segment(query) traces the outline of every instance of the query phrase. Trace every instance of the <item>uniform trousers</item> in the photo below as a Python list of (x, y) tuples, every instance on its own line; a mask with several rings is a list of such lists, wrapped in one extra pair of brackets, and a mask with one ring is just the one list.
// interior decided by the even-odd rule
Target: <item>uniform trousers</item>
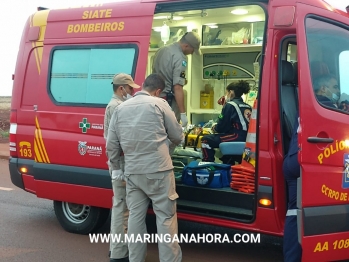
[[(126, 185), (125, 181), (121, 181), (112, 179), (111, 181), (112, 183), (113, 193), (112, 204), (113, 202), (111, 217), (111, 228), (110, 233), (115, 234), (121, 236), (127, 234), (127, 230), (129, 213), (126, 203)], [(124, 239), (123, 242), (116, 242), (110, 241), (110, 258), (118, 259), (128, 257), (128, 246)], [(124, 168), (123, 157), (121, 167), (123, 171)]]
[(180, 111), (177, 103), (175, 99), (174, 94), (173, 96), (171, 100), (172, 101), (167, 100), (167, 96), (162, 94), (160, 97), (168, 101), (169, 104), (175, 114), (176, 118), (179, 124), (181, 119), (180, 115)]
[(236, 134), (210, 134), (212, 135), (207, 135), (203, 136), (201, 140), (202, 156), (202, 161), (207, 162), (214, 162), (215, 158), (215, 152), (214, 148), (219, 148), (219, 144), (223, 142), (230, 142), (239, 141), (238, 139), (238, 135)]
[[(178, 231), (176, 204), (176, 200), (179, 196), (176, 192), (174, 175), (173, 170), (159, 172), (148, 174), (126, 174), (126, 197), (127, 203), (130, 213), (128, 223), (128, 236), (136, 239), (138, 235), (143, 239), (144, 234), (147, 234), (146, 224), (145, 221), (147, 210), (151, 201), (156, 218), (157, 233), (160, 237), (169, 236), (173, 237)], [(182, 253), (178, 242), (166, 241), (158, 242), (159, 258), (159, 262), (180, 262), (182, 259)], [(144, 262), (146, 257), (147, 247), (147, 243), (133, 242), (128, 243), (129, 253), (129, 262)]]
[(175, 97), (173, 97), (171, 105), (171, 107), (175, 114), (176, 118), (178, 122), (179, 123), (181, 119), (180, 114), (179, 108), (177, 103), (175, 99)]
[(287, 185), (288, 191), (288, 210), (286, 216), (284, 228), (284, 243), (283, 247), (284, 261), (287, 262), (300, 262), (302, 255), (302, 249), (300, 244), (298, 240), (297, 217), (297, 178), (300, 177), (300, 167), (298, 161), (298, 155), (296, 152), (295, 154), (288, 156), (284, 159), (283, 167), (283, 171)]

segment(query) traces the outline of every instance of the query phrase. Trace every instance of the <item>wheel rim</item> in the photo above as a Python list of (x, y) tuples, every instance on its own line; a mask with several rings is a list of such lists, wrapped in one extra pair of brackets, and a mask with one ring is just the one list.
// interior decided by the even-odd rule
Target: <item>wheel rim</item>
[(88, 217), (91, 211), (91, 210), (90, 206), (85, 205), (77, 204), (66, 202), (62, 202), (62, 206), (63, 212), (66, 218), (71, 222), (75, 224), (80, 224), (84, 222)]

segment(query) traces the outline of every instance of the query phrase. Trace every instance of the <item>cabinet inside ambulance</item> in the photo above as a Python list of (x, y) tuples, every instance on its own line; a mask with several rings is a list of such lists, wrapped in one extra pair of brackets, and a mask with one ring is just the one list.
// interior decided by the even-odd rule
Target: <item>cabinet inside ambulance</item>
[[(189, 121), (189, 127), (193, 129), (187, 137), (194, 137), (192, 143), (187, 139), (187, 144), (180, 146), (173, 156), (174, 168), (178, 193), (180, 197), (177, 204), (179, 211), (248, 221), (253, 219), (256, 202), (254, 190), (248, 192), (236, 190), (230, 187), (212, 188), (197, 186), (189, 186), (182, 183), (181, 176), (183, 167), (192, 161), (201, 161), (201, 148), (196, 135), (198, 135), (197, 128), (210, 132), (211, 125), (217, 121), (223, 105), (218, 104), (218, 99), (225, 95), (227, 85), (240, 80), (244, 80), (248, 82), (251, 88), (249, 93), (243, 96), (243, 100), (252, 107), (257, 97), (262, 46), (265, 27), (265, 12), (259, 5), (231, 6), (211, 9), (207, 9), (171, 11), (170, 3), (165, 8), (167, 12), (155, 13), (153, 22), (148, 55), (147, 75), (152, 74), (152, 64), (156, 51), (163, 46), (172, 44), (179, 41), (186, 32), (195, 31), (201, 36), (201, 56), (195, 54), (187, 56), (188, 62), (186, 74), (187, 83), (184, 87), (186, 113)], [(221, 163), (222, 153), (217, 148), (215, 162)], [(240, 156), (244, 153), (242, 147)]]

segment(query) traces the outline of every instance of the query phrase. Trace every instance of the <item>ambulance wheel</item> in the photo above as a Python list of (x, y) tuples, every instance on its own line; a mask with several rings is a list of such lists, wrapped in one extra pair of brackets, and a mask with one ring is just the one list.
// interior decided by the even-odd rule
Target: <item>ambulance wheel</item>
[(92, 232), (103, 226), (109, 217), (110, 209), (100, 208), (86, 205), (70, 203), (68, 202), (54, 201), (54, 208), (56, 216), (61, 226), (67, 231), (71, 233), (82, 234), (87, 234)]

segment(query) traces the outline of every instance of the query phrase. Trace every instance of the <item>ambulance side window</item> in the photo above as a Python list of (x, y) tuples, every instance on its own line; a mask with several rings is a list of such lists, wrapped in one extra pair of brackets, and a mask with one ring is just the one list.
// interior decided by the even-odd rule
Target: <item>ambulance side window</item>
[(107, 104), (112, 96), (112, 80), (115, 73), (123, 72), (134, 76), (135, 65), (135, 61), (137, 57), (137, 49), (133, 46), (118, 48), (105, 48), (101, 47), (62, 49), (53, 50), (51, 57), (51, 69), (49, 89), (54, 100), (60, 104)]
[(307, 43), (309, 55), (310, 68), (313, 85), (314, 94), (319, 104), (331, 110), (339, 111), (343, 113), (348, 113), (349, 109), (349, 76), (348, 72), (349, 60), (349, 29), (344, 26), (341, 26), (313, 18), (306, 18), (306, 29)]

